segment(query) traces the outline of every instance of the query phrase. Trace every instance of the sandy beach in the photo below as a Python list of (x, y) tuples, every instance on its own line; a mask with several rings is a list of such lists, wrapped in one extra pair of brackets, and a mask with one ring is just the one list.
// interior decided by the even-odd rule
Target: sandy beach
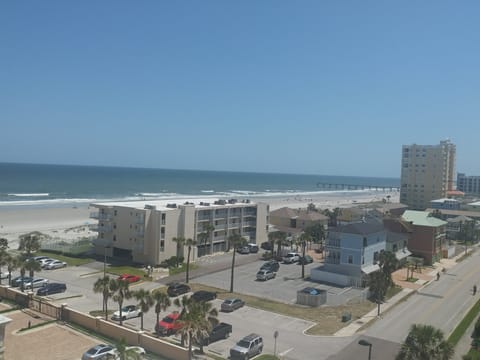
[[(70, 207), (63, 207), (59, 208), (51, 207), (34, 208), (24, 207), (0, 209), (0, 237), (8, 239), (11, 248), (16, 249), (19, 236), (32, 231), (39, 231), (51, 237), (53, 241), (73, 241), (81, 238), (94, 236), (98, 233), (90, 231), (89, 224), (96, 224), (97, 221), (89, 217), (93, 209), (86, 205), (77, 205)], [(270, 210), (274, 210), (282, 207), (305, 208), (312, 202), (319, 209), (354, 206), (380, 201), (390, 195), (389, 201), (395, 203), (399, 201), (399, 192), (372, 191), (370, 192), (360, 192), (344, 194), (334, 193), (294, 194), (290, 196), (252, 197), (252, 202), (264, 202), (270, 204)]]

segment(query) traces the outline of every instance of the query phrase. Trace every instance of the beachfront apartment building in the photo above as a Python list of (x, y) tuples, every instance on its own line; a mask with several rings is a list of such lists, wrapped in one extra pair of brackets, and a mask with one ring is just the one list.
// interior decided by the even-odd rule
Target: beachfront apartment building
[[(198, 244), (192, 249), (191, 260), (193, 261), (200, 256), (229, 250), (228, 237), (234, 234), (239, 234), (252, 243), (260, 243), (267, 240), (269, 206), (264, 203), (253, 203), (248, 200), (238, 201), (234, 199), (226, 200), (206, 201), (184, 200), (180, 203), (173, 201), (136, 201), (95, 203), (90, 205), (96, 210), (89, 216), (98, 220), (98, 225), (94, 226), (99, 235), (94, 242), (94, 248), (97, 255), (120, 258), (147, 265), (158, 265), (173, 256), (177, 256), (177, 245), (172, 239), (181, 237), (195, 239)], [(186, 249), (181, 248), (178, 255), (186, 257)]]
[(449, 191), (455, 190), (456, 170), (455, 172), (456, 154), (456, 146), (448, 140), (441, 141), (439, 145), (403, 145), (402, 150), (401, 175), (400, 202), (409, 206), (410, 209), (423, 210), (430, 206), (430, 201), (435, 199), (446, 198)]
[(480, 195), (480, 176), (467, 176), (463, 173), (458, 173), (457, 176), (457, 189), (467, 194), (474, 195)]
[(325, 258), (323, 266), (320, 266), (311, 270), (310, 278), (315, 281), (319, 281), (337, 284), (343, 286), (353, 286), (362, 287), (366, 286), (368, 274), (380, 269), (378, 264), (380, 253), (386, 250), (387, 232), (381, 220), (376, 218), (370, 217), (363, 221), (350, 223), (345, 225), (329, 228), (329, 232), (325, 244)]

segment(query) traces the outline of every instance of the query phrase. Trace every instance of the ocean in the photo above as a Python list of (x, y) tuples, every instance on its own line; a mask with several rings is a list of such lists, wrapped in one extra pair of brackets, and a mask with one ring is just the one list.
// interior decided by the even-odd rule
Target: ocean
[(161, 199), (185, 197), (250, 197), (260, 197), (279, 196), (296, 194), (301, 195), (321, 193), (345, 193), (364, 190), (344, 190), (320, 188), (318, 183), (387, 186), (398, 187), (399, 178), (380, 178), (314, 175), (278, 174), (261, 173), (185, 170), (114, 167), (0, 163), (0, 207), (35, 206), (68, 206), (79, 203), (90, 203), (98, 201), (119, 200)]

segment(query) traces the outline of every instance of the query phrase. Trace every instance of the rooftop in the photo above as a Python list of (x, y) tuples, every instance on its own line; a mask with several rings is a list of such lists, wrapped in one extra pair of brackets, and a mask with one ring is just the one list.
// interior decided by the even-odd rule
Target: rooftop
[(433, 227), (437, 227), (448, 224), (444, 221), (439, 219), (432, 216), (430, 212), (422, 211), (406, 210), (402, 216), (405, 221), (410, 222), (414, 225), (423, 226)]
[(215, 200), (211, 198), (206, 199), (198, 198), (188, 198), (184, 198), (153, 200), (146, 200), (101, 202), (92, 203), (91, 206), (96, 207), (126, 207), (140, 210), (149, 209), (153, 209), (165, 211), (174, 209), (180, 206), (186, 206), (190, 205), (196, 208), (203, 208), (208, 209), (210, 208), (227, 207), (252, 206), (258, 204), (246, 199), (239, 200), (233, 199), (226, 200), (224, 199), (217, 199)]

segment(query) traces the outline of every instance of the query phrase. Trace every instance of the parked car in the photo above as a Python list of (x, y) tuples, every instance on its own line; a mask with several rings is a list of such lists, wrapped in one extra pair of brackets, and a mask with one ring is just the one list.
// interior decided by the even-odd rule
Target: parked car
[(221, 305), (221, 311), (227, 312), (231, 312), (235, 310), (244, 306), (245, 304), (246, 303), (242, 300), (238, 298), (227, 298), (229, 299), (225, 299)]
[(230, 324), (221, 322), (212, 329), (207, 338), (203, 339), (203, 345), (208, 345), (213, 342), (223, 339), (227, 339), (230, 335), (232, 332), (232, 325)]
[[(127, 346), (126, 348), (125, 346), (125, 351), (129, 353), (133, 352), (137, 354), (139, 359), (143, 359), (146, 352), (144, 348), (139, 346)], [(118, 360), (122, 359), (118, 350), (117, 349), (113, 349), (106, 353), (105, 360)], [(127, 358), (131, 358), (129, 357), (127, 356)]]
[(122, 313), (120, 316), (120, 311), (116, 311), (112, 316), (112, 320), (119, 321), (120, 319), (124, 320), (141, 316), (141, 311), (139, 311), (135, 305), (128, 305), (123, 307), (122, 308)]
[(283, 262), (286, 263), (290, 263), (288, 264), (294, 263), (298, 261), (301, 255), (295, 252), (291, 252), (289, 253), (283, 257)]
[(177, 332), (182, 326), (181, 322), (177, 320), (179, 319), (180, 313), (178, 312), (173, 312), (165, 317), (156, 325), (155, 330), (158, 335), (166, 336), (171, 335)]
[(217, 295), (215, 292), (211, 292), (202, 290), (199, 290), (192, 294), (191, 299), (197, 302), (201, 302), (210, 301), (216, 299)]
[(313, 262), (313, 258), (311, 256), (307, 255), (304, 256), (306, 257), (301, 256), (298, 261), (298, 264), (308, 264)]
[[(11, 283), (12, 287), (20, 287), (22, 283), (22, 278), (21, 276), (15, 277), (17, 278), (12, 279)], [(25, 284), (32, 281), (33, 279), (33, 278), (25, 276), (26, 277), (23, 277), (23, 284), (25, 287)]]
[(123, 280), (128, 282), (131, 283), (137, 282), (141, 280), (140, 276), (129, 274), (123, 274), (118, 277), (118, 280)]
[(264, 281), (275, 278), (276, 274), (276, 273), (271, 270), (259, 270), (256, 275), (257, 280), (260, 280)]
[(47, 270), (62, 268), (67, 266), (67, 263), (59, 260), (55, 260), (53, 261), (48, 263), (43, 267)]
[(167, 289), (167, 294), (172, 297), (179, 296), (179, 295), (187, 293), (191, 291), (191, 289), (188, 285), (181, 283), (173, 283), (169, 285)]
[(40, 261), (45, 259), (49, 259), (49, 257), (47, 256), (36, 256), (32, 258), (34, 259), (32, 260), (36, 261)]
[(84, 360), (92, 360), (101, 359), (105, 357), (107, 353), (113, 349), (113, 347), (109, 345), (101, 344), (100, 344), (93, 347), (88, 350), (83, 354), (81, 359)]
[(249, 254), (250, 252), (250, 248), (247, 246), (242, 246), (237, 249), (237, 252), (240, 254)]
[(38, 289), (36, 294), (39, 296), (43, 296), (57, 293), (61, 293), (66, 291), (66, 284), (62, 283), (48, 283)]
[(41, 260), (39, 260), (39, 262), (42, 268), (46, 268), (44, 267), (51, 262), (55, 261), (56, 259), (49, 258), (45, 258)]
[(24, 288), (27, 289), (31, 289), (41, 287), (47, 284), (48, 284), (49, 280), (44, 278), (35, 278), (31, 280), (33, 281), (25, 282), (24, 284)]
[(245, 360), (255, 356), (261, 353), (263, 349), (263, 340), (261, 336), (252, 333), (239, 341), (234, 347), (230, 349), (230, 359), (240, 359)]
[(251, 243), (248, 244), (250, 254), (251, 253), (258, 253), (259, 249), (259, 248), (256, 244), (252, 243)]
[(271, 270), (275, 272), (277, 272), (279, 269), (280, 265), (278, 261), (274, 260), (271, 260), (266, 262), (261, 266), (260, 270)]

